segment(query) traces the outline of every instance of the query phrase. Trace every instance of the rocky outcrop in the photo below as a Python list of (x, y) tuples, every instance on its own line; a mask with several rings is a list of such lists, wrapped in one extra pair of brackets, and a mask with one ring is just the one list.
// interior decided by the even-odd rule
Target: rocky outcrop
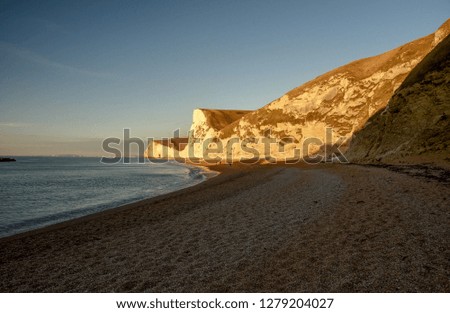
[[(219, 136), (223, 141), (235, 137), (243, 139), (251, 137), (263, 137), (269, 133), (279, 141), (286, 137), (294, 138), (294, 144), (301, 148), (305, 140), (312, 138), (319, 142), (330, 145), (340, 142), (348, 142), (354, 132), (362, 128), (370, 117), (380, 110), (384, 109), (393, 94), (413, 68), (446, 36), (450, 33), (450, 20), (448, 20), (434, 33), (377, 56), (356, 61), (331, 71), (291, 91), (260, 109), (246, 115), (221, 130)], [(331, 136), (326, 136), (327, 127)], [(317, 146), (316, 151), (321, 147)]]
[(385, 109), (371, 117), (363, 129), (356, 133), (348, 151), (346, 155), (353, 162), (371, 163), (375, 162), (396, 163), (403, 162), (414, 163), (433, 162), (439, 165), (450, 162), (450, 36), (448, 36), (414, 68), (395, 93)]
[(144, 154), (144, 157), (152, 159), (167, 158), (173, 159), (176, 158), (181, 158), (180, 154), (182, 150), (184, 150), (188, 143), (188, 138), (176, 137), (178, 138), (166, 138), (159, 140), (152, 140), (148, 142), (148, 146)]
[[(220, 132), (220, 130), (225, 128), (229, 125), (254, 111), (246, 110), (229, 110), (207, 109), (203, 109), (199, 108), (194, 110), (193, 115), (193, 121), (189, 133), (189, 144), (183, 152), (182, 157), (193, 157), (204, 158), (204, 141), (207, 139), (212, 141), (218, 139)], [(207, 142), (205, 146), (210, 146)]]
[(152, 140), (149, 144), (145, 153), (144, 156), (150, 158), (183, 158), (194, 157), (203, 158), (203, 142), (208, 138), (217, 138), (220, 131), (228, 125), (241, 118), (252, 111), (248, 110), (226, 110), (204, 109), (200, 108), (193, 111), (193, 121), (189, 133), (189, 137), (185, 138), (176, 138), (157, 140)]
[(255, 111), (219, 110), (195, 109), (193, 116), (193, 122), (189, 136), (189, 144), (181, 153), (181, 157), (206, 158), (205, 149), (212, 149), (215, 157), (237, 160), (248, 158), (265, 158), (269, 155), (278, 159), (297, 159), (323, 152), (324, 156), (330, 154), (326, 147), (339, 146), (340, 152), (345, 152), (354, 133), (360, 130), (374, 114), (383, 110), (397, 89), (416, 65), (450, 33), (450, 18), (434, 33), (382, 54), (352, 62), (318, 77), (294, 89), (263, 107)]
[(10, 158), (0, 158), (0, 162), (16, 162), (16, 159)]
[(201, 139), (208, 137), (213, 137), (218, 135), (221, 129), (222, 129), (245, 116), (245, 115), (254, 111), (247, 110), (225, 110), (203, 109), (199, 108), (194, 110), (193, 115), (193, 122), (190, 131), (191, 135), (196, 138)]

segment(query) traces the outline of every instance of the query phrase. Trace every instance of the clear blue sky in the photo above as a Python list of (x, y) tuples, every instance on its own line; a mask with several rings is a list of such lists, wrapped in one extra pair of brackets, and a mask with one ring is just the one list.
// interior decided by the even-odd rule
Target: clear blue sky
[(189, 128), (193, 109), (199, 107), (242, 109), (256, 109), (277, 98), (289, 90), (327, 71), (356, 59), (378, 54), (435, 31), (450, 16), (450, 0), (408, 1), (232, 1), (162, 1), (0, 1), (0, 155), (72, 153), (93, 154), (98, 148), (98, 140), (110, 136), (120, 136), (124, 127), (130, 127), (132, 135), (142, 137), (170, 135), (179, 126), (184, 132)]

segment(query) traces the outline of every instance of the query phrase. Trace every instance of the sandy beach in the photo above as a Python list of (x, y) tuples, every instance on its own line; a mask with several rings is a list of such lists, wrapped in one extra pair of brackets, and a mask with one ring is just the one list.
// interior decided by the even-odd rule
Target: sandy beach
[(450, 292), (450, 211), (450, 187), (447, 173), (420, 175), (420, 169), (401, 170), (352, 165), (281, 165), (242, 165), (214, 166), (221, 174), (193, 187), (86, 217), (0, 240), (0, 292)]

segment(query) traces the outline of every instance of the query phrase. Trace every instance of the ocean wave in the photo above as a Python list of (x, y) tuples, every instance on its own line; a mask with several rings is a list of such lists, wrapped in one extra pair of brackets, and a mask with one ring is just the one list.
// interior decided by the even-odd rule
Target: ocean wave
[(194, 179), (201, 179), (205, 180), (213, 177), (218, 175), (220, 173), (215, 171), (214, 171), (205, 166), (187, 164), (183, 165), (186, 166), (189, 170), (189, 176)]

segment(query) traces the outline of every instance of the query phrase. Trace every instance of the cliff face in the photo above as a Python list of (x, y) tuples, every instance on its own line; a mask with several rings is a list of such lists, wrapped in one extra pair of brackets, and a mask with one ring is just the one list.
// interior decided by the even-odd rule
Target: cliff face
[(175, 138), (159, 140), (153, 140), (148, 146), (144, 154), (144, 157), (153, 158), (183, 158), (194, 157), (203, 158), (203, 144), (206, 138), (218, 138), (219, 131), (231, 123), (239, 119), (252, 111), (248, 110), (225, 110), (203, 109), (195, 109), (193, 113), (193, 121), (189, 133), (189, 138)]
[(219, 136), (220, 130), (226, 127), (230, 124), (238, 120), (247, 114), (254, 112), (249, 110), (229, 110), (199, 109), (195, 109), (193, 113), (193, 121), (189, 133), (189, 143), (182, 153), (182, 157), (194, 157), (203, 158), (204, 154), (204, 146), (211, 146), (208, 142), (204, 143), (206, 139), (210, 140), (214, 139), (216, 141)]
[(146, 150), (144, 153), (144, 157), (152, 159), (157, 158), (171, 158), (169, 159), (177, 158), (181, 158), (181, 152), (188, 144), (188, 138), (180, 137), (175, 138), (170, 138), (172, 139), (167, 138), (160, 140), (153, 140), (149, 142)]
[[(278, 159), (297, 159), (323, 151), (325, 155), (329, 154), (323, 147), (342, 145), (340, 151), (345, 152), (354, 133), (360, 130), (374, 114), (383, 110), (397, 89), (416, 65), (450, 33), (450, 18), (434, 33), (377, 56), (355, 61), (324, 74), (294, 89), (263, 107), (255, 111), (221, 110), (195, 109), (193, 116), (193, 122), (189, 137), (189, 144), (181, 153), (181, 157), (193, 157), (200, 158), (217, 157), (237, 160), (243, 158), (264, 158), (269, 155)], [(213, 155), (205, 154), (207, 148), (215, 151)], [(354, 157), (362, 157), (359, 153), (354, 152)]]
[(235, 121), (240, 119), (247, 114), (253, 112), (248, 110), (224, 110), (202, 109), (195, 109), (193, 113), (193, 121), (192, 125), (190, 129), (191, 134), (196, 138), (203, 139), (206, 137), (213, 137), (218, 135), (219, 131)]
[(400, 161), (415, 162), (427, 162), (432, 161), (441, 164), (450, 162), (450, 41), (450, 36), (447, 36), (441, 43), (418, 64), (408, 76), (389, 102), (386, 108), (369, 119), (365, 127), (356, 133), (346, 156), (352, 161), (365, 163), (378, 162), (396, 163)]
[[(316, 138), (323, 143), (333, 144), (339, 141), (348, 141), (354, 132), (360, 129), (372, 115), (385, 107), (395, 91), (414, 67), (446, 36), (450, 33), (450, 20), (447, 20), (435, 33), (419, 39), (380, 55), (356, 61), (329, 72), (291, 91), (260, 109), (243, 117), (222, 129), (219, 134), (220, 138), (226, 140), (233, 137), (238, 137), (242, 139), (252, 137), (264, 137), (270, 130), (271, 136), (279, 140), (285, 137), (293, 137), (298, 146), (302, 148), (302, 143), (308, 138)], [(326, 131), (328, 127), (331, 134), (331, 142), (326, 142)]]

